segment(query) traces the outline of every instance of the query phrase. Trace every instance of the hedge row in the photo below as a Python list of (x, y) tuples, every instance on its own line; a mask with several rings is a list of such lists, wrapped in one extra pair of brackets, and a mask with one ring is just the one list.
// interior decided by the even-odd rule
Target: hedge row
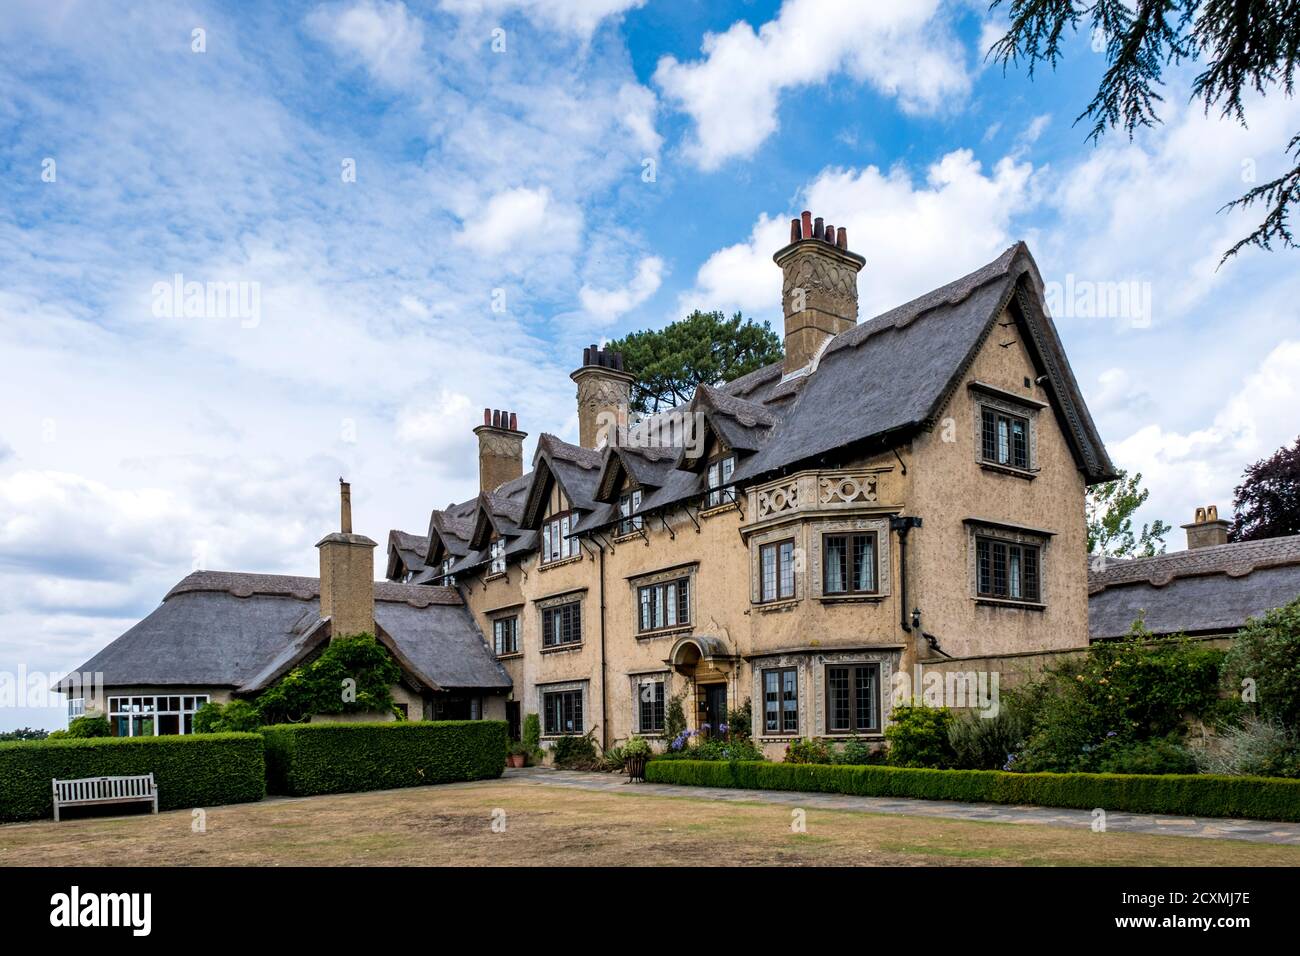
[(496, 777), (504, 770), (508, 736), (505, 721), (462, 721), (277, 725), (261, 729), (266, 747), (267, 782), (270, 793), (300, 796), (332, 793), (366, 791)]
[(261, 800), (266, 789), (262, 737), (256, 734), (230, 733), (224, 734), (122, 738), (99, 738), (0, 743), (0, 822), (48, 818), (53, 815), (52, 779), (153, 774), (158, 788), (160, 810), (220, 805)]
[(753, 762), (651, 760), (646, 767), (646, 781), (702, 786), (818, 792), (1091, 809), (1100, 807), (1110, 811), (1300, 821), (1300, 780), (1290, 779), (1204, 775), (1131, 775), (1075, 773), (1011, 773), (998, 771), (914, 769), (877, 766), (818, 765)]

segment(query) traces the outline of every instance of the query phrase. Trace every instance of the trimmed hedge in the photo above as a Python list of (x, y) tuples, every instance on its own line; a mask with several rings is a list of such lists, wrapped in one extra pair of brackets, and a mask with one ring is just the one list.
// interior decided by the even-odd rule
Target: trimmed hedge
[(62, 739), (0, 744), (0, 822), (50, 818), (53, 814), (52, 780), (153, 773), (158, 789), (160, 810), (220, 805), (261, 800), (265, 792), (265, 769), (262, 738), (258, 734), (232, 733), (226, 734), (117, 738)]
[(267, 781), (269, 792), (295, 796), (377, 790), (498, 777), (504, 769), (508, 738), (506, 722), (471, 720), (275, 725), (261, 729), (266, 746)]
[(1300, 779), (1202, 775), (1132, 775), (1077, 773), (1012, 773), (999, 771), (916, 769), (878, 766), (810, 765), (749, 762), (663, 761), (651, 759), (646, 768), (647, 782), (753, 789), (826, 792), (866, 796), (884, 796), (1089, 809), (1100, 807), (1110, 811), (1300, 821)]

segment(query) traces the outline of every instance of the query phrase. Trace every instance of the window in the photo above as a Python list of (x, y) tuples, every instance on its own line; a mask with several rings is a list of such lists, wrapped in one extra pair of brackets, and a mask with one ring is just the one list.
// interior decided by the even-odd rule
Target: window
[(544, 733), (549, 736), (553, 736), (583, 733), (583, 692), (579, 690), (567, 690), (543, 693)]
[(489, 552), (490, 560), (489, 573), (494, 575), (506, 572), (505, 541), (501, 538), (497, 538), (490, 543)]
[(977, 596), (1035, 603), (1040, 600), (1040, 547), (985, 537), (976, 537), (977, 579)]
[(518, 653), (518, 618), (513, 616), (493, 620), (493, 627), (495, 652), (497, 656)]
[(727, 487), (734, 471), (735, 461), (734, 455), (709, 463), (707, 470), (707, 482), (708, 486), (707, 501), (707, 507), (714, 507), (729, 503), (735, 502), (736, 496), (734, 487)]
[(639, 723), (638, 728), (640, 733), (657, 733), (663, 731), (665, 719), (665, 685), (663, 680), (642, 682), (638, 687), (638, 703)]
[(827, 665), (826, 670), (827, 716), (827, 733), (840, 733), (880, 732), (880, 669), (878, 663), (845, 665)]
[(581, 632), (581, 606), (578, 600), (542, 609), (543, 648), (580, 643), (582, 639)]
[(441, 568), (442, 584), (449, 587), (455, 585), (455, 578), (450, 572), (455, 561), (455, 557), (446, 557), (442, 563)]
[(1029, 468), (1028, 440), (1029, 436), (1029, 421), (1025, 418), (984, 407), (982, 411), (982, 438), (981, 457), (988, 462), (1026, 470)]
[(862, 532), (861, 533), (827, 534), (823, 536), (824, 594), (829, 595), (870, 594), (877, 592), (876, 545), (876, 532)]
[(643, 632), (690, 624), (689, 597), (690, 593), (689, 578), (639, 587), (639, 631)]
[(760, 601), (765, 602), (789, 599), (795, 597), (794, 576), (794, 544), (793, 539), (760, 546), (759, 552), (760, 562)]
[(623, 535), (640, 530), (644, 524), (641, 516), (635, 516), (635, 512), (640, 508), (642, 497), (641, 489), (637, 489), (621, 496), (619, 500), (619, 511), (621, 518), (618, 527), (618, 534)]
[[(577, 539), (569, 537), (572, 516), (568, 513), (554, 516), (545, 523), (542, 530), (542, 539), (541, 562), (547, 563), (573, 557), (579, 555), (579, 545)], [(576, 519), (572, 522), (576, 524)]]
[(69, 720), (85, 715), (85, 698), (68, 698), (67, 703), (67, 716)]
[(798, 732), (798, 706), (797, 669), (792, 667), (763, 670), (764, 690), (764, 720), (765, 732), (772, 734), (792, 734)]
[(109, 698), (109, 719), (113, 735), (118, 737), (153, 736), (193, 733), (193, 717), (195, 712), (210, 700), (207, 695), (175, 696), (115, 697)]

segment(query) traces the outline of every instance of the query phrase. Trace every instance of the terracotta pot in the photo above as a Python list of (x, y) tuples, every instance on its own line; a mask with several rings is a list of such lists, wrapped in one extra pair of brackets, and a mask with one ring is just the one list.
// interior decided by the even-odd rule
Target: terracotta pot
[(512, 768), (521, 768), (525, 766), (525, 755), (521, 754), (509, 754), (507, 757), (507, 765)]

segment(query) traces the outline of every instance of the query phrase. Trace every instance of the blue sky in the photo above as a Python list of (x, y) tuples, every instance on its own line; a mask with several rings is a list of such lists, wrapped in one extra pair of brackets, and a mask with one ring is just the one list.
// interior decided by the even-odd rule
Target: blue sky
[[(1181, 524), (1198, 504), (1228, 505), (1242, 468), (1300, 433), (1300, 273), (1295, 252), (1248, 252), (1216, 272), (1218, 255), (1254, 222), (1216, 209), (1284, 168), (1283, 144), (1300, 126), (1300, 104), (1277, 96), (1248, 104), (1248, 130), (1187, 106), (1190, 69), (1171, 73), (1160, 128), (1091, 145), (1073, 120), (1090, 98), (1103, 65), (1086, 34), (1072, 40), (1058, 72), (1004, 72), (983, 62), (1001, 13), (967, 0), (704, 2), (653, 0), (341, 0), (327, 3), (9, 2), (0, 26), (0, 557), (0, 674), (60, 671), (77, 665), (151, 609), (193, 567), (314, 574), (316, 539), (336, 521), (336, 477), (353, 481), (357, 527), (381, 542), (391, 527), (423, 532), (430, 510), (476, 490), (473, 429), (484, 405), (517, 410), (523, 430), (577, 437), (571, 371), (585, 343), (668, 322), (693, 308), (737, 310), (780, 326), (778, 271), (769, 259), (802, 207), (848, 227), (851, 247), (868, 258), (859, 282), (864, 319), (976, 268), (1022, 237), (1057, 288), (1135, 288), (1135, 307), (1100, 316), (1063, 299), (1055, 317), (1090, 406), (1117, 462), (1145, 474), (1153, 495), (1143, 515)], [(258, 294), (255, 320), (158, 314), (156, 288), (183, 281), (245, 283)], [(0, 690), (0, 727), (61, 724), (60, 711), (14, 706)]]

